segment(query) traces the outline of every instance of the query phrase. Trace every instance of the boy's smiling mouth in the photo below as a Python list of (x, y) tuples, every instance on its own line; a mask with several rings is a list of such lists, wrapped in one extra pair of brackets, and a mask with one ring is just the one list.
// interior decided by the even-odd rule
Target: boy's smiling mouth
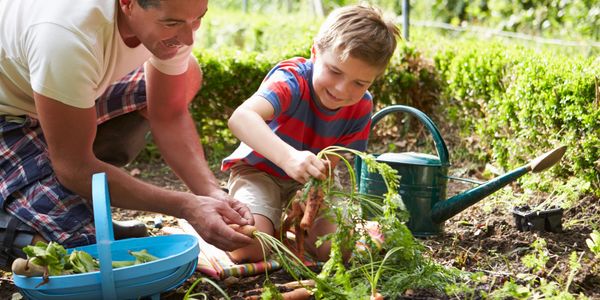
[(344, 99), (338, 98), (334, 95), (328, 90), (326, 89), (325, 91), (327, 95), (331, 100), (331, 101), (336, 102), (342, 102), (343, 100)]

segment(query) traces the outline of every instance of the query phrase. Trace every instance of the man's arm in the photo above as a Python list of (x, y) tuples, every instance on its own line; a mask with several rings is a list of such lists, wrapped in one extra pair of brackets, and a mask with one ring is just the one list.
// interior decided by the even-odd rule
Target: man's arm
[[(249, 209), (223, 191), (207, 163), (197, 130), (188, 108), (196, 93), (199, 89), (202, 81), (202, 73), (194, 58), (190, 58), (188, 70), (180, 75), (167, 75), (161, 72), (149, 63), (146, 64), (146, 86), (148, 106), (147, 113), (154, 139), (164, 159), (178, 176), (184, 181), (194, 194), (207, 196), (227, 202), (232, 208), (238, 212), (239, 217), (227, 221), (240, 224), (253, 224), (253, 219)], [(191, 224), (195, 225), (194, 217), (186, 218)]]
[(228, 126), (235, 136), (259, 153), (284, 170), (288, 176), (302, 183), (307, 182), (311, 176), (322, 179), (325, 178), (326, 167), (323, 161), (318, 159), (311, 151), (299, 151), (286, 143), (275, 134), (271, 130), (265, 122), (273, 117), (274, 111), (273, 106), (265, 99), (259, 96), (253, 96), (247, 100), (234, 111), (228, 122)]
[(189, 104), (199, 89), (202, 81), (202, 74), (197, 63), (191, 59), (187, 71), (180, 75), (167, 75), (162, 73), (149, 63), (145, 65), (148, 106), (147, 116), (150, 122), (153, 137), (164, 159), (175, 172), (196, 195), (212, 195), (220, 198), (224, 197), (220, 185), (208, 166), (195, 124), (189, 112)]
[(85, 109), (69, 106), (34, 92), (37, 111), (48, 147), (53, 167), (60, 182), (66, 187), (75, 193), (91, 200), (91, 175), (98, 172), (106, 172), (109, 183), (112, 202), (114, 206), (131, 209), (158, 212), (188, 219), (195, 219), (196, 230), (209, 242), (220, 248), (227, 250), (234, 249), (251, 241), (250, 239), (230, 229), (222, 219), (226, 218), (234, 222), (244, 223), (235, 209), (228, 202), (218, 201), (212, 198), (196, 196), (190, 193), (171, 191), (145, 183), (134, 178), (118, 168), (98, 160), (93, 154), (92, 146), (96, 131), (96, 112), (94, 107)]

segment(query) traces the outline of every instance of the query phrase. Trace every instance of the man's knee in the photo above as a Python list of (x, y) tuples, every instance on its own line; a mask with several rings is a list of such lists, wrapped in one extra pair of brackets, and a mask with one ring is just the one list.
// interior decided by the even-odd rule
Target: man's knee
[(94, 152), (97, 158), (107, 163), (120, 167), (125, 165), (133, 161), (146, 145), (146, 136), (150, 130), (149, 123), (142, 113), (135, 111), (109, 120), (98, 126), (96, 137), (93, 146)]

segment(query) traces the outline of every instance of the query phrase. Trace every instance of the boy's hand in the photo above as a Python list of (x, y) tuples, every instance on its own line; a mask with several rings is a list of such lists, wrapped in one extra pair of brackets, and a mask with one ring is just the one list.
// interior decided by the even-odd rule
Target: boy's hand
[(322, 180), (326, 178), (327, 167), (325, 162), (317, 157), (316, 155), (309, 151), (295, 151), (290, 154), (288, 159), (283, 162), (281, 166), (288, 176), (303, 184), (307, 182), (312, 177), (314, 177)]

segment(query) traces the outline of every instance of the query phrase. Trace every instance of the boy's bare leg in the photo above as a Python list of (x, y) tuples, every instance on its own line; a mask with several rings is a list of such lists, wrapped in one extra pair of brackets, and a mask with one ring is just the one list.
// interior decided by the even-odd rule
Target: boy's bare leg
[(330, 222), (327, 218), (321, 216), (316, 218), (312, 226), (308, 232), (307, 230), (307, 236), (305, 240), (305, 249), (318, 261), (326, 261), (329, 259), (331, 248), (331, 241), (325, 241), (318, 249), (315, 245), (319, 238), (328, 234), (335, 232), (336, 228), (336, 225)]
[[(249, 245), (230, 252), (229, 251), (229, 255), (233, 262), (237, 263), (254, 262), (264, 261), (264, 256), (263, 251), (259, 242), (257, 239), (254, 239), (253, 243)], [(255, 226), (257, 230), (266, 233), (270, 235), (274, 235), (274, 227), (272, 222), (266, 217), (262, 215), (258, 214), (253, 214), (255, 222)], [(268, 256), (268, 250), (267, 251)]]

